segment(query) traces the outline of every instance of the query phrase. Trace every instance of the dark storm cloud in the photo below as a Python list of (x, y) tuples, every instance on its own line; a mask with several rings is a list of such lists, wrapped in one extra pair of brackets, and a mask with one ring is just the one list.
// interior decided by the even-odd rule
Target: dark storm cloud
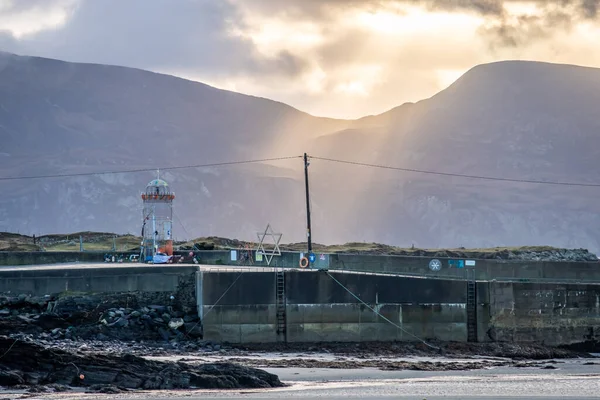
[(541, 16), (522, 15), (511, 18), (504, 16), (496, 20), (489, 21), (480, 31), (486, 37), (493, 48), (498, 47), (518, 47), (525, 46), (536, 41), (546, 39), (557, 33), (563, 32), (568, 32), (573, 26), (573, 16), (567, 13), (559, 10), (544, 11)]
[(600, 1), (596, 0), (582, 0), (581, 9), (586, 17), (589, 18), (595, 19), (598, 15), (598, 9), (600, 5)]
[[(484, 17), (485, 25), (481, 30), (483, 37), (494, 47), (517, 47), (550, 37), (554, 33), (562, 30), (567, 31), (579, 20), (597, 19), (600, 0), (529, 0), (541, 10), (540, 15), (509, 15), (506, 7), (513, 3), (522, 3), (522, 0), (367, 0), (236, 0), (237, 5), (268, 15), (284, 15), (288, 17), (298, 17), (309, 18), (315, 22), (325, 22), (333, 18), (344, 8), (354, 7), (369, 11), (388, 9), (393, 5), (421, 6), (430, 11), (459, 12), (470, 12)], [(402, 12), (396, 8), (396, 12)]]
[(598, 9), (600, 6), (600, 0), (499, 0), (401, 0), (402, 2), (417, 5), (423, 5), (430, 9), (449, 11), (472, 11), (484, 16), (497, 17), (506, 16), (505, 5), (512, 3), (522, 3), (526, 2), (535, 3), (543, 9), (561, 9), (572, 17), (581, 17), (591, 19), (595, 19), (598, 15)]
[(415, 0), (413, 1), (405, 1), (405, 3), (411, 3), (424, 6), (431, 10), (452, 11), (472, 11), (485, 16), (498, 16), (503, 14), (503, 0)]
[(554, 35), (569, 32), (579, 21), (594, 21), (597, 17), (597, 10), (600, 0), (561, 0), (551, 1), (541, 0), (533, 1), (539, 9), (539, 15), (509, 15), (504, 6), (514, 0), (498, 1), (503, 11), (501, 13), (487, 16), (485, 26), (479, 31), (493, 48), (510, 47), (514, 48), (526, 46), (537, 41), (550, 38)]

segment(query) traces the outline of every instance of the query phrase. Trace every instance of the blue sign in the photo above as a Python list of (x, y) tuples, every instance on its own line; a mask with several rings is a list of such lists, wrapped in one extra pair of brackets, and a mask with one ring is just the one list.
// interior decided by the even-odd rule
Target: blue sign
[(316, 260), (316, 255), (314, 253), (310, 253), (309, 255), (309, 259), (310, 263), (314, 263)]
[(465, 264), (464, 260), (448, 260), (448, 263), (450, 267), (463, 268), (464, 268)]

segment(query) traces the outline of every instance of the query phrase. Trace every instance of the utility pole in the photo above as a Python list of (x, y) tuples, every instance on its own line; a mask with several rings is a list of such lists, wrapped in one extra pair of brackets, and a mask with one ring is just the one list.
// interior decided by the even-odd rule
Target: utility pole
[[(308, 157), (306, 153), (304, 153), (304, 160), (305, 182), (306, 197), (307, 219), (307, 234), (308, 252), (309, 257), (312, 251), (311, 218), (310, 203), (309, 192), (308, 169), (309, 164)], [(310, 266), (310, 260), (309, 263)]]

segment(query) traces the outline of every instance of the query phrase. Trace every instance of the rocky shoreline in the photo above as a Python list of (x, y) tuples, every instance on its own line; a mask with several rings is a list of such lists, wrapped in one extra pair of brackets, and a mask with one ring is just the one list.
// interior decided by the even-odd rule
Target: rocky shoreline
[(130, 354), (119, 355), (111, 354), (83, 354), (52, 348), (47, 348), (33, 342), (1, 336), (0, 341), (0, 351), (3, 356), (0, 365), (0, 386), (12, 387), (21, 385), (30, 386), (57, 385), (61, 387), (89, 387), (96, 390), (101, 387), (110, 387), (120, 389), (184, 389), (193, 388), (216, 389), (258, 388), (283, 387), (277, 376), (262, 370), (229, 363), (206, 363), (199, 365), (193, 365), (182, 363), (153, 361)]
[(154, 354), (170, 354), (178, 352), (220, 351), (221, 345), (202, 341), (202, 329), (195, 310), (184, 306), (172, 296), (170, 305), (140, 305), (134, 296), (116, 294), (112, 296), (66, 294), (40, 297), (21, 295), (0, 297), (0, 387), (25, 388), (31, 392), (65, 391), (75, 387), (84, 387), (91, 391), (112, 392), (135, 389), (178, 389), (195, 388), (214, 389), (265, 388), (283, 386), (277, 376), (259, 369), (231, 363), (216, 362), (197, 365), (149, 360), (142, 357)]
[[(284, 384), (276, 376), (258, 368), (376, 368), (382, 370), (411, 370), (430, 371), (463, 370), (515, 365), (521, 361), (589, 357), (588, 349), (575, 350), (532, 344), (498, 343), (423, 343), (371, 343), (255, 344), (235, 345), (204, 340), (201, 325), (195, 310), (174, 298), (166, 298), (168, 306), (147, 304), (137, 301), (135, 296), (119, 294), (98, 296), (63, 293), (55, 296), (36, 297), (24, 295), (0, 296), (0, 386), (26, 389), (31, 392), (52, 392), (84, 387), (87, 391), (114, 392), (136, 389), (210, 388), (219, 389), (280, 387)], [(397, 360), (402, 357), (428, 357), (432, 359), (445, 358), (444, 362), (420, 360)], [(286, 357), (273, 358), (257, 356), (278, 353)]]

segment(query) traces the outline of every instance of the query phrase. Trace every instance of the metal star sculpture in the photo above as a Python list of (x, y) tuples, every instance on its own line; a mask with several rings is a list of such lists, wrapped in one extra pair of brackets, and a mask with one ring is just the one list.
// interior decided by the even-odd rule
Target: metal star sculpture
[[(259, 244), (256, 252), (263, 254), (268, 266), (274, 256), (280, 256), (281, 252), (279, 246), (280, 241), (282, 237), (282, 233), (274, 233), (269, 223), (263, 233), (257, 233)], [(271, 237), (274, 243), (274, 247), (272, 251), (268, 253), (267, 252), (264, 247), (264, 241), (266, 237)]]

